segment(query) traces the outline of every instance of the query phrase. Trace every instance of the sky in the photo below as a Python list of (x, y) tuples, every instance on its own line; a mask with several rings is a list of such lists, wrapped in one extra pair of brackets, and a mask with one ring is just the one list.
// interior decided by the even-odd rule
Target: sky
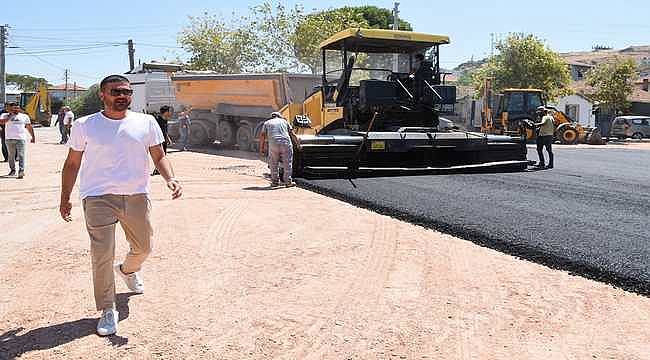
[[(245, 15), (249, 7), (260, 4), (263, 0), (217, 1), (205, 0), (159, 1), (142, 0), (97, 2), (84, 0), (69, 0), (60, 2), (33, 0), (29, 1), (14, 1), (0, 12), (0, 24), (9, 25), (6, 64), (7, 73), (45, 77), (51, 84), (62, 84), (65, 80), (65, 69), (69, 70), (69, 82), (88, 87), (110, 73), (123, 73), (129, 70), (127, 42), (131, 38), (135, 45), (135, 62), (178, 58), (186, 60), (190, 57), (177, 42), (179, 32), (189, 24), (189, 16), (200, 16), (205, 13), (231, 18), (233, 13)], [(492, 50), (492, 39), (504, 38), (510, 32), (530, 33), (545, 41), (550, 48), (558, 52), (589, 51), (596, 44), (620, 49), (633, 45), (650, 45), (650, 1), (637, 0), (610, 2), (610, 7), (591, 1), (578, 0), (570, 1), (551, 0), (541, 1), (461, 1), (401, 0), (399, 5), (400, 17), (410, 22), (415, 31), (449, 36), (452, 43), (441, 48), (441, 64), (448, 69), (471, 59), (477, 60), (489, 56)], [(286, 6), (301, 5), (307, 12), (345, 6), (371, 5), (392, 9), (394, 1), (279, 1)]]

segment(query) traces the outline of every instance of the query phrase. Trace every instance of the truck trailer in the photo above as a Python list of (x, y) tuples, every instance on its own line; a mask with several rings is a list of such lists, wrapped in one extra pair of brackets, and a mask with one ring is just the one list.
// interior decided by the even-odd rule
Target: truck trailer
[[(270, 113), (278, 110), (290, 103), (301, 102), (314, 91), (314, 87), (320, 83), (319, 75), (274, 73), (260, 74), (220, 74), (201, 72), (180, 72), (172, 75), (171, 80), (174, 88), (176, 105), (181, 108), (191, 108), (190, 144), (211, 144), (216, 142), (227, 147), (236, 146), (241, 150), (256, 150), (258, 133), (261, 123), (270, 117)], [(171, 123), (169, 132), (172, 138), (178, 137), (178, 128)]]

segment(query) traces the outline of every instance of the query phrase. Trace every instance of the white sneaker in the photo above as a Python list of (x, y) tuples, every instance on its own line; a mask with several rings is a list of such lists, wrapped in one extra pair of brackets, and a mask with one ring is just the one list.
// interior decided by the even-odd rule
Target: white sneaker
[(129, 274), (122, 273), (121, 266), (123, 264), (116, 264), (114, 267), (115, 273), (119, 275), (124, 281), (128, 288), (133, 292), (140, 294), (144, 293), (144, 287), (143, 282), (137, 271), (133, 273)]
[(114, 334), (117, 332), (118, 320), (118, 312), (114, 309), (110, 308), (108, 309), (104, 309), (101, 317), (98, 322), (97, 327), (97, 331), (98, 335), (102, 336), (106, 336)]

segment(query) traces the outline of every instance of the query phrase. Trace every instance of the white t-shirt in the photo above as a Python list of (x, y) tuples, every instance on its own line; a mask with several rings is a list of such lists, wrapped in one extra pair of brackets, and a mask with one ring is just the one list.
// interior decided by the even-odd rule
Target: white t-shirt
[(149, 163), (149, 147), (163, 143), (164, 139), (161, 131), (153, 116), (136, 112), (128, 111), (125, 118), (118, 120), (113, 120), (106, 117), (100, 112), (80, 118), (73, 123), (68, 146), (75, 151), (83, 151), (79, 185), (81, 198), (108, 194), (127, 195), (149, 193), (150, 168)]
[(74, 119), (74, 113), (71, 111), (67, 111), (64, 116), (64, 121), (63, 119), (64, 125), (71, 125)]
[(5, 138), (8, 139), (23, 140), (27, 141), (29, 139), (27, 131), (25, 127), (26, 125), (31, 123), (29, 116), (23, 113), (19, 113), (15, 115), (10, 113), (5, 113), (0, 115), (0, 119), (6, 119), (10, 120), (5, 124)]

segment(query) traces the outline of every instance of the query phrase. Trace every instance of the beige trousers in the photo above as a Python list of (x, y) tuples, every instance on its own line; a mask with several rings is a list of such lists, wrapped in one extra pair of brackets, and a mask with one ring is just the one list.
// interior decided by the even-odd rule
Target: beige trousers
[(98, 310), (114, 307), (115, 297), (115, 287), (113, 266), (115, 255), (115, 225), (118, 221), (123, 229), (130, 247), (122, 266), (123, 273), (138, 272), (151, 250), (151, 240), (153, 231), (150, 220), (151, 202), (146, 194), (126, 195), (117, 195), (109, 194), (99, 196), (91, 196), (83, 199), (83, 206), (87, 230), (90, 237), (94, 292), (95, 302)]

